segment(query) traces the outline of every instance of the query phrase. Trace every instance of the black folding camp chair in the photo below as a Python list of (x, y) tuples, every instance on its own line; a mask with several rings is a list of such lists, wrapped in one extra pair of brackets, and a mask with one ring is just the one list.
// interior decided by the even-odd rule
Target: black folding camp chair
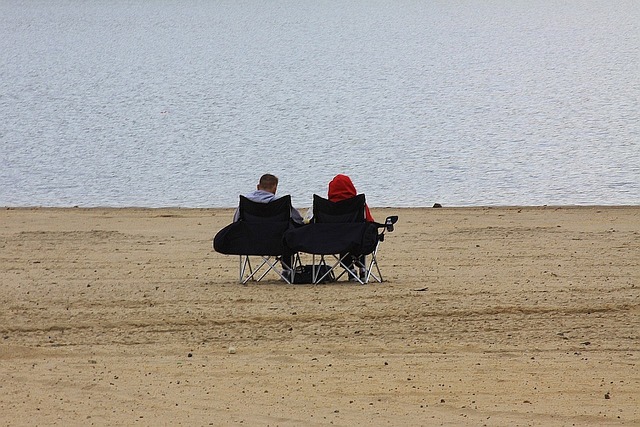
[[(334, 275), (337, 280), (346, 274), (350, 280), (364, 284), (372, 280), (382, 283), (383, 279), (377, 260), (379, 245), (384, 239), (384, 231), (392, 231), (399, 217), (389, 216), (383, 224), (365, 221), (365, 195), (361, 194), (355, 197), (338, 202), (332, 202), (314, 194), (313, 209), (314, 216), (311, 224), (297, 229), (291, 229), (285, 233), (285, 242), (292, 251), (309, 253), (314, 256), (314, 264), (313, 283), (320, 283), (330, 275)], [(316, 264), (315, 255), (320, 256), (320, 261)], [(366, 256), (370, 258), (367, 263)]]
[[(239, 281), (245, 285), (249, 280), (261, 281), (270, 271), (275, 272), (279, 277), (288, 283), (292, 283), (295, 266), (298, 256), (283, 244), (283, 235), (291, 226), (291, 197), (287, 195), (267, 203), (254, 202), (240, 195), (239, 210), (239, 220), (225, 227), (216, 234), (213, 241), (213, 246), (216, 251), (224, 254), (240, 256)], [(255, 269), (251, 262), (251, 257), (258, 258)]]

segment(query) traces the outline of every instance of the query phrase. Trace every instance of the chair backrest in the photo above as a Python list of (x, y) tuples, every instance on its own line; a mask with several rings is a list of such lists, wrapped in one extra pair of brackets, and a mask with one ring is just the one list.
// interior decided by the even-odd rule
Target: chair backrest
[(266, 203), (255, 202), (241, 195), (239, 205), (239, 220), (243, 221), (256, 223), (273, 222), (280, 222), (289, 221), (291, 216), (291, 197), (288, 195), (275, 199), (270, 202)]
[(319, 196), (314, 194), (313, 203), (313, 220), (317, 223), (350, 223), (365, 222), (365, 194), (360, 194), (354, 197), (337, 202), (332, 202)]

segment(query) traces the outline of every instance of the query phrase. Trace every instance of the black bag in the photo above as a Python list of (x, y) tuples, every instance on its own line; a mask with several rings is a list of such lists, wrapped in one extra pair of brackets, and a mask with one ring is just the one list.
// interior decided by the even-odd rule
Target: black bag
[[(309, 284), (313, 283), (313, 265), (302, 265), (296, 267), (294, 277), (293, 284)], [(326, 283), (335, 281), (335, 276), (332, 270), (329, 274), (325, 274), (330, 270), (330, 267), (326, 265), (315, 265), (316, 277), (321, 277), (326, 276), (318, 283)]]

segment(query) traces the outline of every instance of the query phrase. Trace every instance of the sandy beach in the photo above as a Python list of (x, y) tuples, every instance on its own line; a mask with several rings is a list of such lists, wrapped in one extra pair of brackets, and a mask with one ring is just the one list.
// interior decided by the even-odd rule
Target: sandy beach
[(0, 211), (0, 288), (3, 301), (0, 313), (0, 424), (10, 426), (59, 425), (206, 425), (311, 426), (318, 425), (425, 426), (438, 425), (505, 426), (640, 425), (640, 207), (566, 207), (446, 208), (438, 209), (372, 208), (376, 220), (395, 213), (401, 220), (381, 245), (379, 260), (386, 281), (382, 284), (287, 285), (274, 278), (244, 286), (237, 283), (238, 258), (215, 253), (211, 247), (212, 236), (232, 219), (232, 209), (4, 209)]

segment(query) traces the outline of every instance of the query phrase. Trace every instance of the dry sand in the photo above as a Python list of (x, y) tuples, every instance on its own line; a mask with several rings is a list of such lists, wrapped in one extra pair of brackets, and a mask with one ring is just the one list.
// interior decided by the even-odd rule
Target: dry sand
[(378, 220), (393, 212), (401, 217), (396, 229), (382, 245), (379, 260), (387, 281), (382, 284), (289, 285), (273, 280), (243, 286), (236, 283), (238, 259), (211, 251), (211, 237), (231, 219), (232, 210), (164, 209), (5, 209), (0, 212), (0, 280), (2, 304), (0, 315), (0, 425), (260, 425), (264, 426), (361, 425), (425, 426), (436, 425), (640, 425), (640, 207), (373, 209)]

